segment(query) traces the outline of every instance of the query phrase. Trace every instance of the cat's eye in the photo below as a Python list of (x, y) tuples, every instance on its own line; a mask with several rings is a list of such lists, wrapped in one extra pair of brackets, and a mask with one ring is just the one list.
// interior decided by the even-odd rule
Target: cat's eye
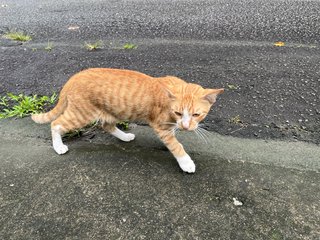
[(182, 113), (178, 112), (174, 112), (176, 115), (181, 117), (182, 115)]
[(199, 113), (195, 113), (191, 116), (195, 117), (199, 117), (201, 115)]

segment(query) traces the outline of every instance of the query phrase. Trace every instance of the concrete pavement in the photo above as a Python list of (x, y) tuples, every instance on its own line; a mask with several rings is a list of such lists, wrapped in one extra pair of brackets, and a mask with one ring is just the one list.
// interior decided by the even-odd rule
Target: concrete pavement
[[(44, 95), (51, 95), (54, 91), (58, 92), (70, 76), (81, 70), (91, 67), (125, 68), (142, 72), (154, 76), (173, 75), (206, 87), (227, 89), (205, 119), (206, 129), (226, 135), (248, 138), (296, 139), (320, 144), (320, 125), (319, 70), (320, 52), (319, 37), (320, 1), (267, 0), (241, 0), (208, 0), (204, 1), (180, 0), (151, 1), (141, 0), (130, 1), (72, 0), (41, 1), (33, 0), (26, 0), (4, 1), (0, 8), (0, 95), (4, 96), (7, 92)], [(12, 30), (23, 31), (32, 36), (32, 40), (23, 44), (8, 40), (2, 35)], [(102, 41), (102, 49), (90, 52), (84, 48), (84, 44)], [(131, 51), (122, 49), (125, 43), (137, 44), (137, 48)], [(237, 116), (245, 128), (229, 122)], [(283, 47), (277, 47), (273, 44), (279, 41), (285, 42)], [(50, 52), (45, 50), (49, 43), (52, 47)]]
[(71, 152), (62, 156), (57, 155), (51, 147), (49, 125), (37, 125), (28, 118), (18, 120), (10, 119), (0, 121), (0, 170), (0, 239), (7, 239), (318, 239), (320, 232), (319, 222), (320, 216), (319, 160), (320, 150), (317, 145), (301, 142), (289, 142), (239, 139), (210, 133), (207, 138), (207, 143), (190, 133), (177, 135), (197, 164), (196, 174), (186, 174), (181, 171), (174, 159), (148, 127), (138, 126), (130, 130), (136, 134), (136, 140), (130, 143), (123, 143), (98, 129), (90, 130), (80, 138), (65, 139)]

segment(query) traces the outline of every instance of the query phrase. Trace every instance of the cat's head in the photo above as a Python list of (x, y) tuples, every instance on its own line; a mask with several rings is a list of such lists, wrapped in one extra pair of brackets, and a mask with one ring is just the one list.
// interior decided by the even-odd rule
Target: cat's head
[(170, 116), (176, 121), (178, 129), (191, 131), (197, 129), (198, 125), (206, 116), (210, 110), (211, 107), (216, 101), (217, 96), (222, 93), (225, 89), (205, 89), (198, 85), (189, 83), (190, 84), (184, 84), (173, 90), (168, 90), (171, 100), (171, 111)]

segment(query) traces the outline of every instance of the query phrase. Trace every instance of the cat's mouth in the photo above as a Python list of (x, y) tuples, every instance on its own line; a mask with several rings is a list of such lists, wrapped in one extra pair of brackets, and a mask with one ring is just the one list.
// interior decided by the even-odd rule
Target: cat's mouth
[(177, 130), (182, 131), (195, 131), (198, 127), (198, 123), (183, 124), (181, 121), (176, 121), (178, 122), (164, 122), (160, 124), (163, 125), (169, 125), (172, 132), (176, 132)]
[(188, 123), (180, 122), (181, 123), (177, 123), (179, 130), (186, 131), (195, 131), (197, 129), (198, 125), (197, 123), (191, 123), (193, 122)]
[(194, 131), (197, 129), (195, 128), (186, 128), (188, 129), (183, 128), (179, 128), (179, 130), (186, 131)]

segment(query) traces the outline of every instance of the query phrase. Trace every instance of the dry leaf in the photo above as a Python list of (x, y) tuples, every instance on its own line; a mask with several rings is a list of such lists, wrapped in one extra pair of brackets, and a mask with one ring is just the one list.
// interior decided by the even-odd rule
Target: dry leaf
[(275, 46), (276, 46), (280, 47), (285, 46), (285, 43), (280, 41), (279, 42), (275, 42), (274, 45)]

